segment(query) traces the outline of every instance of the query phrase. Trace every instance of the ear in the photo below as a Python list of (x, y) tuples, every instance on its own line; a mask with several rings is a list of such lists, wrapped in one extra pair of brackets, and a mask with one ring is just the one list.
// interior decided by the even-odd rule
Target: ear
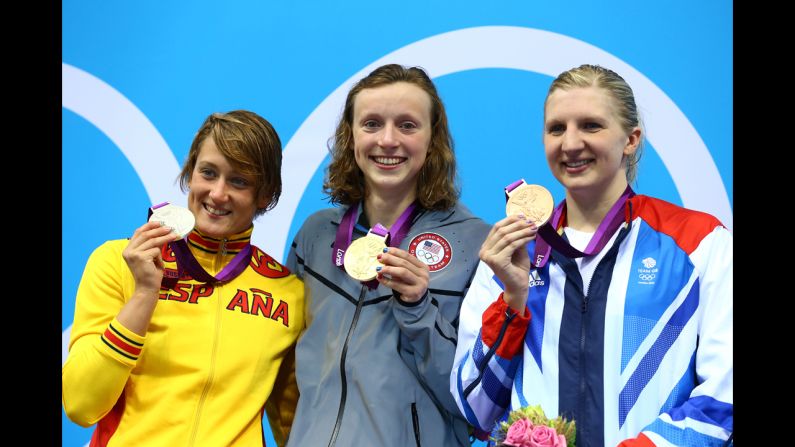
[(628, 134), (628, 140), (622, 153), (627, 156), (634, 154), (638, 148), (641, 141), (642, 132), (640, 127), (636, 127)]
[(257, 209), (263, 209), (267, 207), (268, 206), (270, 202), (269, 198), (263, 195), (258, 199), (257, 204)]

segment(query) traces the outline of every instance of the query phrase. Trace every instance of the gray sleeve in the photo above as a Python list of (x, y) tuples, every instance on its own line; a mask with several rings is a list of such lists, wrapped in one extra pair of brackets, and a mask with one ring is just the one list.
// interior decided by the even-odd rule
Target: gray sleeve
[(455, 416), (462, 417), (455, 400), (449, 390), (450, 376), (457, 344), (456, 329), (438, 308), (438, 302), (430, 290), (418, 303), (404, 303), (395, 296), (392, 300), (392, 311), (400, 330), (400, 354), (436, 403)]
[(304, 235), (307, 222), (304, 223), (296, 235), (291, 245), (285, 264), (287, 268), (299, 278), (303, 280), (304, 272)]

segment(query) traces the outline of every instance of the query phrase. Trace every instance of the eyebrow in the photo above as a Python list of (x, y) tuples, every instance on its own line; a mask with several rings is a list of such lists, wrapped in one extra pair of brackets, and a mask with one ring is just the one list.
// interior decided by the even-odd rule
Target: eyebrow
[[(252, 182), (254, 175), (246, 174), (233, 166), (230, 165), (231, 169), (229, 173), (231, 177), (241, 177)], [(203, 160), (201, 161), (197, 161), (196, 168), (201, 167), (210, 167), (216, 169), (220, 169), (217, 164), (210, 161)]]
[[(408, 120), (417, 123), (423, 122), (422, 117), (405, 112), (394, 117), (394, 121), (404, 121)], [(368, 119), (377, 118), (384, 119), (384, 115), (382, 113), (373, 111), (371, 112), (363, 111), (358, 121), (363, 121)], [(430, 118), (429, 116), (428, 122), (430, 122)]]

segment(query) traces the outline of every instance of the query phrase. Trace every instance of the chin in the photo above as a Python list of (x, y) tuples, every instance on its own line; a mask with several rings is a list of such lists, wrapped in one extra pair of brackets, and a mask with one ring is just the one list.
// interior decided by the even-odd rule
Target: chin
[(201, 225), (197, 223), (195, 228), (199, 231), (204, 235), (214, 238), (223, 238), (223, 234), (225, 234), (225, 231), (223, 231), (214, 225)]

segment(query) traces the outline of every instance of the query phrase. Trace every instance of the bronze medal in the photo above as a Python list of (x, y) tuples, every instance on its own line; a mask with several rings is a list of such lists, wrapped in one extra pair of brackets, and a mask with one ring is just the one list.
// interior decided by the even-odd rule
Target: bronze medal
[(506, 205), (506, 216), (521, 214), (535, 223), (539, 227), (546, 223), (553, 213), (554, 207), (554, 201), (550, 192), (542, 186), (533, 184), (527, 184), (523, 182), (517, 187), (510, 192), (508, 198)]
[(343, 265), (346, 271), (352, 278), (361, 281), (369, 281), (374, 279), (377, 275), (376, 267), (382, 264), (376, 259), (379, 254), (383, 253), (383, 249), (386, 248), (386, 238), (369, 232), (367, 235), (352, 242), (345, 253)]

